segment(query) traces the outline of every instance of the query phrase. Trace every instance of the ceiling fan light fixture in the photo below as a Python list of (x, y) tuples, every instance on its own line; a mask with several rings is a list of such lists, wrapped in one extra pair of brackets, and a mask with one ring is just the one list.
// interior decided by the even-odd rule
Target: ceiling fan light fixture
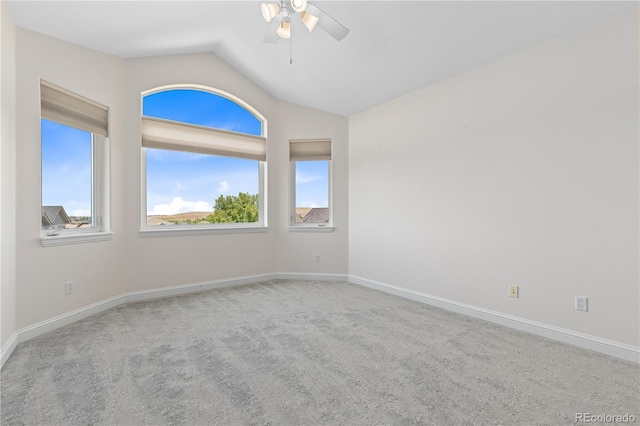
[(262, 3), (261, 8), (262, 13), (264, 18), (267, 22), (270, 22), (275, 16), (279, 14), (280, 10), (280, 8), (277, 3)]
[(294, 11), (301, 13), (306, 9), (307, 5), (307, 0), (291, 0), (291, 5)]
[(280, 25), (277, 31), (277, 33), (280, 37), (285, 38), (287, 39), (291, 37), (291, 34), (290, 23), (285, 21), (281, 21)]
[(292, 37), (291, 19), (294, 14), (299, 13), (300, 19), (311, 33), (319, 23), (320, 28), (336, 40), (340, 41), (346, 37), (349, 33), (349, 29), (322, 10), (317, 6), (307, 0), (279, 0), (278, 4), (272, 0), (270, 3), (262, 3), (262, 10), (266, 20), (270, 22), (269, 26), (263, 40), (266, 43), (272, 44), (277, 43), (280, 38), (291, 39)]
[(301, 15), (301, 20), (308, 29), (310, 33), (315, 27), (319, 19), (319, 18), (313, 15), (308, 12), (302, 12)]

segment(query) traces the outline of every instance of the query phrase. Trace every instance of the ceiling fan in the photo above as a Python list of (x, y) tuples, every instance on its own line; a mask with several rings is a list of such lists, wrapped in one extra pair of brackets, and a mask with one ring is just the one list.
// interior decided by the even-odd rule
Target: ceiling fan
[(263, 16), (270, 25), (264, 38), (264, 43), (277, 43), (280, 38), (291, 38), (291, 19), (295, 14), (299, 14), (301, 20), (311, 33), (316, 25), (321, 28), (338, 41), (342, 40), (350, 32), (347, 28), (316, 6), (306, 0), (289, 0), (291, 1), (280, 0), (279, 2), (273, 3), (262, 3), (261, 8)]

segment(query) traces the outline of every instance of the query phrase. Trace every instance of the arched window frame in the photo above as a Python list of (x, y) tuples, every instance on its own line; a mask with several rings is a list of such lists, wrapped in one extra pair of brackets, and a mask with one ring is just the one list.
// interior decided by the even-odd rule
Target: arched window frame
[[(195, 84), (172, 84), (157, 87), (142, 92), (140, 99), (141, 133), (141, 142), (143, 139), (145, 130), (143, 127), (146, 121), (169, 125), (173, 124), (191, 128), (198, 132), (206, 132), (217, 133), (231, 138), (246, 139), (262, 139), (264, 143), (264, 155), (262, 159), (252, 158), (258, 160), (259, 212), (259, 221), (251, 223), (181, 225), (153, 226), (147, 225), (147, 167), (146, 148), (141, 144), (141, 224), (140, 235), (144, 237), (151, 237), (196, 235), (222, 233), (244, 233), (267, 232), (268, 228), (267, 215), (266, 154), (267, 120), (257, 109), (238, 97), (225, 91), (207, 86)], [(193, 125), (187, 123), (152, 117), (146, 117), (143, 113), (143, 104), (145, 96), (173, 90), (194, 90), (208, 93), (225, 98), (243, 108), (259, 120), (261, 124), (261, 132), (259, 136), (219, 129)]]
[(141, 94), (140, 114), (143, 116), (142, 101), (146, 96), (162, 92), (174, 90), (193, 90), (207, 92), (217, 96), (223, 97), (237, 104), (252, 114), (262, 123), (260, 136), (267, 138), (267, 120), (258, 110), (240, 98), (228, 92), (208, 86), (196, 84), (172, 84), (158, 87), (144, 91)]

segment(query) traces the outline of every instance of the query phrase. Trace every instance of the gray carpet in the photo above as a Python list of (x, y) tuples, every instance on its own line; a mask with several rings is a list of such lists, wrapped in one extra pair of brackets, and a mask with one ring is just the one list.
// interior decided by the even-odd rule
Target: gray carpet
[(121, 306), (20, 344), (1, 371), (1, 425), (32, 424), (220, 424), (225, 425), (268, 424), (272, 425), (327, 424), (365, 425), (552, 424), (574, 424), (575, 413), (610, 414), (635, 414), (640, 424), (640, 371), (637, 365), (346, 283), (278, 281), (219, 290)]

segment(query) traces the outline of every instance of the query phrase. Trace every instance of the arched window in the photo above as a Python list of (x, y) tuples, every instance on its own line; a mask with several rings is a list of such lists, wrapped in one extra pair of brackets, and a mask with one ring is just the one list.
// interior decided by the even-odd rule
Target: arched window
[(146, 207), (143, 231), (156, 232), (161, 229), (175, 233), (180, 229), (189, 233), (212, 229), (259, 229), (265, 227), (265, 205), (264, 164), (266, 160), (265, 120), (255, 109), (230, 94), (200, 86), (169, 86), (142, 93), (142, 148), (145, 161)]
[(263, 136), (263, 120), (246, 107), (231, 99), (215, 92), (192, 88), (178, 88), (152, 92), (144, 96), (142, 114), (146, 117), (152, 117), (235, 132), (258, 136)]

